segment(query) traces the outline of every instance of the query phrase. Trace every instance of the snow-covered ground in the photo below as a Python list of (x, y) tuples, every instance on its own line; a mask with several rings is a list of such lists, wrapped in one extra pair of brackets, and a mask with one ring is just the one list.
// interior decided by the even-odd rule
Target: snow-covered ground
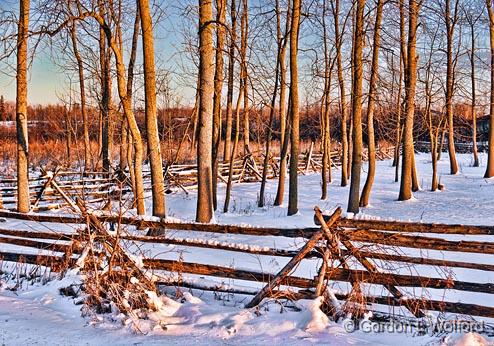
[[(259, 311), (243, 309), (243, 305), (249, 297), (237, 295), (217, 295), (194, 290), (192, 296), (186, 293), (182, 301), (178, 302), (165, 298), (165, 310), (160, 318), (162, 327), (154, 328), (143, 325), (146, 335), (132, 332), (130, 326), (122, 327), (121, 323), (81, 317), (80, 305), (73, 305), (74, 300), (58, 295), (58, 288), (80, 279), (71, 274), (61, 281), (57, 280), (41, 286), (35, 285), (13, 293), (0, 287), (0, 342), (6, 345), (29, 344), (71, 345), (128, 344), (176, 344), (180, 343), (199, 344), (307, 344), (316, 342), (333, 345), (392, 344), (414, 345), (419, 344), (456, 344), (460, 337), (466, 346), (486, 342), (475, 335), (436, 335), (415, 336), (411, 334), (385, 333), (344, 332), (344, 324), (327, 321), (321, 313), (316, 301), (300, 301), (295, 304), (298, 311), (290, 308), (282, 309), (275, 303), (268, 304)], [(394, 182), (394, 169), (389, 161), (378, 162), (376, 180), (371, 197), (371, 205), (355, 217), (408, 220), (430, 222), (494, 225), (494, 180), (482, 178), (485, 169), (486, 155), (481, 155), (481, 168), (471, 167), (471, 155), (459, 155), (460, 175), (449, 176), (449, 161), (446, 154), (439, 163), (440, 180), (445, 186), (445, 191), (429, 192), (431, 179), (430, 156), (422, 153), (416, 159), (422, 190), (416, 193), (413, 201), (397, 202), (399, 184)], [(268, 206), (261, 209), (256, 207), (259, 184), (244, 184), (234, 185), (229, 213), (216, 212), (215, 221), (219, 223), (283, 227), (313, 227), (313, 209), (315, 205), (329, 211), (340, 205), (345, 209), (348, 197), (348, 187), (340, 187), (340, 171), (335, 169), (327, 200), (320, 201), (320, 174), (311, 174), (299, 177), (299, 214), (286, 217), (286, 205), (274, 208), (272, 204), (276, 191), (276, 181), (269, 181), (266, 187)], [(187, 261), (274, 272), (287, 262), (233, 252), (171, 246), (163, 244), (143, 247), (147, 253), (157, 257), (175, 259), (180, 256)], [(302, 240), (270, 237), (251, 237), (215, 234), (206, 236), (192, 232), (172, 232), (168, 236), (187, 238), (200, 238), (209, 241), (225, 242), (293, 249), (299, 247)], [(167, 196), (168, 216), (184, 220), (193, 220), (195, 216), (196, 193), (192, 191), (188, 196), (178, 193)], [(453, 273), (461, 280), (490, 283), (494, 282), (494, 274), (488, 271), (476, 276), (471, 269)], [(40, 225), (30, 222), (9, 220), (0, 227), (27, 229), (39, 229)], [(297, 269), (297, 275), (311, 277), (318, 266), (308, 261), (306, 265)], [(467, 302), (494, 306), (494, 302), (489, 295), (478, 295)], [(466, 259), (494, 265), (493, 256), (475, 254)], [(444, 254), (424, 253), (410, 250), (410, 254), (444, 258)], [(219, 186), (219, 206), (223, 206), (224, 186)], [(55, 225), (43, 224), (43, 230), (52, 229)], [(414, 273), (426, 269), (415, 268)], [(10, 249), (3, 243), (0, 248)], [(148, 213), (151, 206), (148, 198)], [(494, 241), (486, 236), (485, 241)]]

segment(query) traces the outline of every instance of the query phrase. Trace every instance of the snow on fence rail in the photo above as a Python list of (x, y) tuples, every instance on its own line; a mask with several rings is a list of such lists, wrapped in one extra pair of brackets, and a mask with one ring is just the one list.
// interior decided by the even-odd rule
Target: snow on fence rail
[[(438, 311), (494, 318), (493, 294), (494, 250), (494, 227), (453, 225), (346, 219), (333, 215), (331, 222), (324, 216), (329, 225), (321, 225), (322, 217), (316, 209), (318, 227), (283, 229), (211, 224), (187, 223), (113, 215), (90, 214), (110, 229), (118, 223), (140, 229), (156, 229), (167, 230), (164, 237), (150, 237), (128, 232), (118, 235), (122, 242), (129, 242), (137, 246), (167, 244), (188, 248), (200, 248), (204, 251), (242, 253), (273, 259), (282, 263), (289, 262), (277, 273), (260, 271), (249, 268), (191, 262), (147, 255), (143, 259), (144, 269), (153, 271), (158, 278), (156, 285), (192, 287), (198, 289), (257, 295), (248, 306), (254, 306), (265, 297), (274, 296), (294, 299), (314, 297), (329, 292), (345, 304), (389, 312), (422, 316), (428, 311)], [(55, 270), (63, 263), (74, 263), (83, 250), (88, 228), (84, 227), (77, 232), (53, 232), (0, 228), (0, 243), (9, 244), (14, 250), (0, 252), (3, 261), (15, 261), (52, 266)], [(196, 234), (209, 234), (214, 233), (246, 236), (306, 239), (303, 247), (286, 249), (254, 245), (243, 242), (221, 242), (198, 238)], [(23, 214), (0, 210), (0, 217), (59, 224), (85, 225), (87, 218), (81, 215), (67, 216), (43, 214)], [(225, 285), (223, 279), (253, 282), (252, 286)], [(170, 230), (185, 232), (194, 231), (193, 237), (170, 236)], [(39, 255), (23, 249), (27, 248), (42, 250)], [(193, 277), (198, 275), (210, 279), (206, 283)], [(298, 268), (313, 268), (299, 275)], [(290, 274), (297, 268), (297, 276)], [(180, 273), (180, 280), (172, 274)], [(309, 274), (318, 272), (315, 277)]]

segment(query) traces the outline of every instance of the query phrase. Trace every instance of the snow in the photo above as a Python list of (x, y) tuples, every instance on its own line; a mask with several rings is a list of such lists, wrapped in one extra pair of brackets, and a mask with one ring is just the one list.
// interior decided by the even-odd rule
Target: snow
[[(0, 342), (6, 345), (43, 344), (50, 345), (98, 345), (108, 343), (114, 345), (143, 344), (239, 344), (254, 345), (267, 343), (293, 345), (319, 343), (331, 345), (415, 345), (420, 344), (441, 345), (485, 345), (494, 341), (486, 336), (472, 333), (441, 336), (384, 333), (346, 332), (343, 323), (330, 321), (320, 309), (321, 300), (302, 300), (284, 308), (275, 300), (268, 301), (256, 309), (244, 309), (243, 305), (252, 297), (245, 295), (183, 289), (178, 299), (174, 299), (175, 289), (167, 288), (168, 296), (157, 296), (150, 292), (149, 298), (158, 309), (145, 320), (136, 321), (138, 329), (124, 317), (119, 315), (82, 317), (79, 305), (73, 305), (76, 300), (59, 295), (58, 290), (82, 279), (73, 272), (61, 280), (54, 280), (45, 285), (30, 286), (13, 293), (0, 284)], [(362, 209), (358, 215), (345, 215), (359, 219), (374, 219), (469, 224), (494, 226), (494, 179), (482, 179), (487, 157), (481, 153), (481, 168), (472, 167), (470, 155), (459, 155), (460, 175), (449, 175), (449, 161), (446, 154), (439, 163), (440, 181), (446, 186), (444, 191), (430, 192), (431, 172), (429, 154), (422, 154), (415, 157), (422, 189), (414, 194), (414, 199), (404, 202), (396, 201), (400, 185), (394, 182), (394, 169), (389, 161), (378, 162), (376, 179), (370, 200), (371, 206)], [(258, 184), (234, 184), (229, 213), (215, 212), (215, 223), (267, 227), (313, 227), (313, 209), (316, 204), (324, 211), (332, 211), (338, 206), (346, 207), (349, 187), (341, 187), (339, 179), (340, 171), (333, 169), (333, 181), (329, 187), (329, 199), (320, 201), (320, 174), (311, 174), (299, 176), (299, 213), (290, 217), (286, 216), (286, 203), (279, 207), (272, 206), (277, 185), (273, 179), (266, 184), (266, 208), (257, 208)], [(205, 263), (266, 272), (277, 272), (290, 258), (260, 256), (225, 250), (212, 250), (182, 245), (152, 244), (139, 244), (140, 251), (129, 255), (141, 268), (143, 256)], [(261, 237), (167, 230), (165, 236), (187, 242), (221, 245), (236, 249), (267, 250), (271, 248), (294, 250), (303, 245), (304, 239), (265, 236)], [(191, 222), (195, 219), (196, 190), (187, 195), (180, 192), (167, 195), (167, 221)], [(432, 250), (400, 249), (401, 254), (493, 264), (494, 257), (483, 254), (444, 253)], [(7, 220), (1, 228), (64, 232), (73, 232), (75, 226), (15, 220)], [(211, 286), (237, 287), (252, 291), (260, 288), (260, 284), (238, 280), (216, 280), (196, 275), (184, 275), (184, 281)], [(452, 273), (459, 280), (490, 283), (494, 282), (494, 273), (457, 268)], [(492, 296), (484, 293), (465, 298), (465, 293), (448, 290), (448, 298), (494, 307)], [(312, 278), (317, 273), (318, 259), (303, 261), (294, 275)], [(442, 277), (451, 273), (432, 272), (430, 267), (418, 265), (412, 268), (389, 268), (396, 271)], [(494, 242), (494, 238), (487, 236), (448, 236), (452, 240), (478, 240)], [(348, 291), (348, 283), (335, 283), (329, 295)], [(445, 290), (430, 290), (425, 293), (433, 298), (442, 299)], [(220, 183), (218, 204), (222, 210), (225, 186)], [(422, 289), (403, 289), (405, 296), (420, 295)], [(19, 250), (15, 245), (0, 244), (2, 251)], [(363, 285), (363, 289), (378, 294), (383, 293), (371, 285)], [(47, 253), (32, 249), (22, 248), (25, 253)], [(147, 214), (151, 215), (151, 199), (148, 195)], [(154, 217), (145, 215), (144, 220), (159, 221)], [(157, 276), (166, 277), (169, 273), (155, 272)]]

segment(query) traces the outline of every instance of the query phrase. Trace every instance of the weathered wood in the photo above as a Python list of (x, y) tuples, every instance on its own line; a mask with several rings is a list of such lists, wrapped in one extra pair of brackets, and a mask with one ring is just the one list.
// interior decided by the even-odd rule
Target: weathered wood
[(50, 177), (49, 175), (46, 181), (43, 185), (41, 189), (39, 190), (37, 194), (36, 199), (32, 205), (32, 207), (37, 207), (37, 206), (41, 199), (45, 191), (50, 185), (57, 175), (59, 170), (55, 168), (55, 172), (51, 172), (51, 173)]
[(52, 271), (56, 271), (62, 264), (67, 262), (72, 265), (75, 264), (75, 259), (71, 258), (67, 258), (59, 256), (39, 255), (27, 254), (8, 252), (0, 251), (0, 260), (5, 261), (23, 263), (31, 264), (40, 265), (52, 268)]
[[(380, 252), (363, 251), (359, 249), (358, 251), (365, 257), (370, 258), (377, 260), (410, 263), (416, 264), (436, 266), (456, 268), (463, 268), (476, 270), (489, 271), (494, 271), (494, 265), (479, 263), (466, 262), (420, 257), (407, 256), (403, 255), (382, 253)], [(350, 252), (342, 248), (342, 253), (350, 255)]]
[[(180, 280), (169, 280), (165, 281), (158, 281), (157, 284), (158, 287), (162, 286), (166, 286), (181, 287), (201, 290), (234, 294), (249, 295), (254, 295), (258, 292), (255, 290), (240, 289), (232, 287), (228, 287), (222, 284), (214, 285), (204, 285), (197, 283), (188, 281)], [(313, 299), (316, 297), (313, 293), (301, 290), (297, 292), (293, 291), (279, 290), (273, 290), (273, 295), (278, 299), (300, 300), (301, 299)]]
[(20, 230), (0, 229), (0, 234), (5, 235), (20, 237), (35, 239), (39, 239), (62, 240), (71, 240), (75, 234), (66, 233), (52, 232), (44, 232), (32, 231)]
[[(323, 236), (323, 232), (321, 231), (314, 234), (311, 238), (300, 250), (297, 255), (293, 257), (267, 285), (246, 305), (246, 308), (250, 308), (258, 305), (269, 293), (272, 289), (280, 284), (285, 278), (294, 268), (314, 247), (317, 243)], [(339, 207), (332, 215), (330, 219), (327, 223), (327, 227), (332, 227), (338, 220), (343, 210)]]
[(27, 239), (0, 237), (0, 243), (9, 244), (25, 247), (28, 247), (43, 250), (58, 252), (66, 253), (72, 247), (67, 244), (61, 244), (44, 242)]
[[(256, 247), (252, 248), (245, 244), (229, 243), (222, 242), (218, 244), (207, 243), (207, 240), (195, 239), (190, 239), (172, 238), (157, 236), (156, 237), (144, 236), (122, 235), (120, 239), (157, 244), (166, 244), (179, 245), (189, 247), (193, 247), (206, 248), (216, 250), (222, 250), (260, 255), (282, 257), (294, 257), (298, 252), (298, 250), (285, 250), (273, 248), (260, 248)], [(321, 257), (317, 252), (311, 252), (307, 254), (306, 258), (311, 257)]]
[[(144, 266), (149, 269), (163, 270), (168, 272), (187, 273), (199, 275), (203, 275), (242, 280), (258, 282), (263, 283), (273, 281), (274, 275), (272, 274), (231, 268), (213, 265), (178, 261), (162, 259), (147, 259), (143, 259)], [(281, 280), (280, 284), (290, 286), (304, 288), (313, 288), (315, 284), (313, 280), (305, 278), (290, 276)]]
[(454, 241), (431, 237), (417, 236), (377, 231), (361, 230), (347, 230), (340, 233), (348, 237), (349, 240), (355, 241), (394, 246), (435, 250), (490, 254), (494, 254), (494, 243), (491, 243), (479, 241)]
[[(348, 251), (350, 253), (358, 260), (359, 263), (371, 273), (377, 273), (379, 272), (373, 263), (372, 263), (359, 252), (348, 239), (344, 233), (340, 233), (337, 235), (333, 235), (330, 231), (325, 222), (320, 209), (316, 207), (315, 212), (316, 218), (320, 221), (322, 229), (323, 229), (329, 240), (333, 244), (332, 247), (339, 249), (338, 241), (342, 243)], [(402, 299), (403, 295), (398, 288), (391, 284), (387, 284), (385, 287), (394, 297), (398, 299)], [(425, 316), (423, 312), (415, 306), (410, 305), (408, 302), (404, 301), (404, 304), (410, 312), (411, 312), (417, 317), (421, 317)], [(355, 280), (351, 280), (352, 284), (353, 285), (357, 284)], [(338, 254), (341, 259), (341, 255), (338, 251)], [(343, 267), (348, 270), (348, 266)]]
[[(358, 261), (365, 268), (369, 271), (369, 273), (375, 274), (379, 272), (375, 265), (372, 263), (358, 251), (348, 239), (345, 235), (342, 235), (341, 242), (347, 249)], [(417, 317), (423, 317), (426, 315), (416, 306), (412, 305), (407, 300), (402, 301), (409, 311)], [(397, 299), (402, 300), (403, 296), (401, 292), (397, 287), (392, 284), (386, 284), (385, 286), (388, 291)]]
[[(494, 226), (481, 226), (452, 224), (441, 224), (412, 222), (392, 221), (370, 220), (365, 220), (347, 219), (343, 218), (339, 223), (339, 226), (364, 230), (373, 230), (390, 231), (408, 233), (426, 233), (449, 234), (474, 235), (494, 235)], [(314, 219), (315, 225), (321, 225), (318, 220)], [(329, 219), (329, 216), (324, 215), (325, 220)]]
[[(431, 300), (427, 298), (422, 299), (420, 298), (416, 298), (406, 297), (406, 298), (412, 306), (416, 306), (424, 310), (429, 310), (454, 313), (471, 316), (494, 317), (494, 307), (489, 307), (473, 304), (454, 302)], [(403, 301), (391, 296), (364, 296), (365, 301), (369, 304), (378, 304), (392, 306), (403, 306)], [(345, 301), (349, 298), (348, 294), (335, 293), (336, 298), (339, 300)]]
[(417, 287), (441, 289), (451, 289), (470, 292), (494, 294), (494, 283), (477, 283), (453, 280), (454, 279), (432, 278), (416, 275), (407, 275), (388, 273), (384, 273), (378, 272), (372, 273), (366, 270), (350, 270), (338, 268), (330, 268), (328, 271), (328, 279), (336, 281), (343, 281), (350, 282), (350, 280), (356, 280), (367, 283), (367, 284), (392, 285), (404, 287)]
[(51, 185), (59, 193), (71, 208), (73, 211), (78, 212), (79, 212), (79, 208), (78, 207), (72, 199), (61, 189), (55, 181), (53, 181), (52, 180)]

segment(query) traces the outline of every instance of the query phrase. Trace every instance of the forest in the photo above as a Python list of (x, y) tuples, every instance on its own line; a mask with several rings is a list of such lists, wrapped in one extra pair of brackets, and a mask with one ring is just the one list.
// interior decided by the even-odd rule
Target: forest
[[(451, 334), (444, 344), (487, 345), (494, 334), (494, 305), (481, 295), (492, 293), (494, 210), (490, 205), (494, 172), (494, 2), (488, 0), (117, 0), (3, 0), (0, 4), (0, 218), (6, 228), (0, 230), (0, 301), (12, 299), (1, 290), (18, 291), (25, 281), (45, 282), (31, 294), (49, 292), (40, 268), (66, 273), (79, 283), (59, 288), (61, 294), (83, 302), (83, 318), (106, 313), (144, 335), (176, 317), (187, 304), (195, 305), (206, 320), (213, 309), (225, 314), (218, 331), (208, 331), (208, 343), (223, 332), (231, 343), (297, 341), (297, 326), (283, 335), (255, 334), (256, 314), (268, 316), (274, 326), (284, 317), (272, 317), (268, 306), (279, 304), (298, 327), (303, 311), (311, 316), (303, 331), (321, 332), (333, 323), (347, 332), (347, 320), (366, 344), (381, 343), (377, 335), (368, 338), (360, 323), (372, 316), (375, 323), (383, 323), (395, 305), (406, 312), (397, 321), (430, 317), (429, 311), (444, 313), (485, 318), (484, 333)], [(180, 321), (183, 331), (161, 341), (175, 343), (203, 332), (201, 323)], [(218, 308), (213, 301), (230, 302), (225, 294), (252, 314), (242, 323), (238, 311)], [(202, 307), (191, 289), (214, 293), (214, 298), (203, 298), (209, 308)], [(310, 336), (321, 342), (337, 342), (335, 329), (326, 336)], [(20, 280), (15, 273), (20, 263), (33, 273)], [(407, 339), (388, 332), (384, 340), (390, 344)], [(5, 334), (13, 343), (22, 322)], [(99, 344), (100, 333), (91, 333), (89, 342)], [(228, 319), (235, 319), (236, 330), (230, 333)], [(419, 342), (438, 342), (437, 335)], [(255, 285), (237, 285), (255, 278)], [(235, 252), (243, 252), (234, 265)], [(238, 281), (225, 286), (225, 278)], [(47, 332), (44, 342), (54, 341)]]

